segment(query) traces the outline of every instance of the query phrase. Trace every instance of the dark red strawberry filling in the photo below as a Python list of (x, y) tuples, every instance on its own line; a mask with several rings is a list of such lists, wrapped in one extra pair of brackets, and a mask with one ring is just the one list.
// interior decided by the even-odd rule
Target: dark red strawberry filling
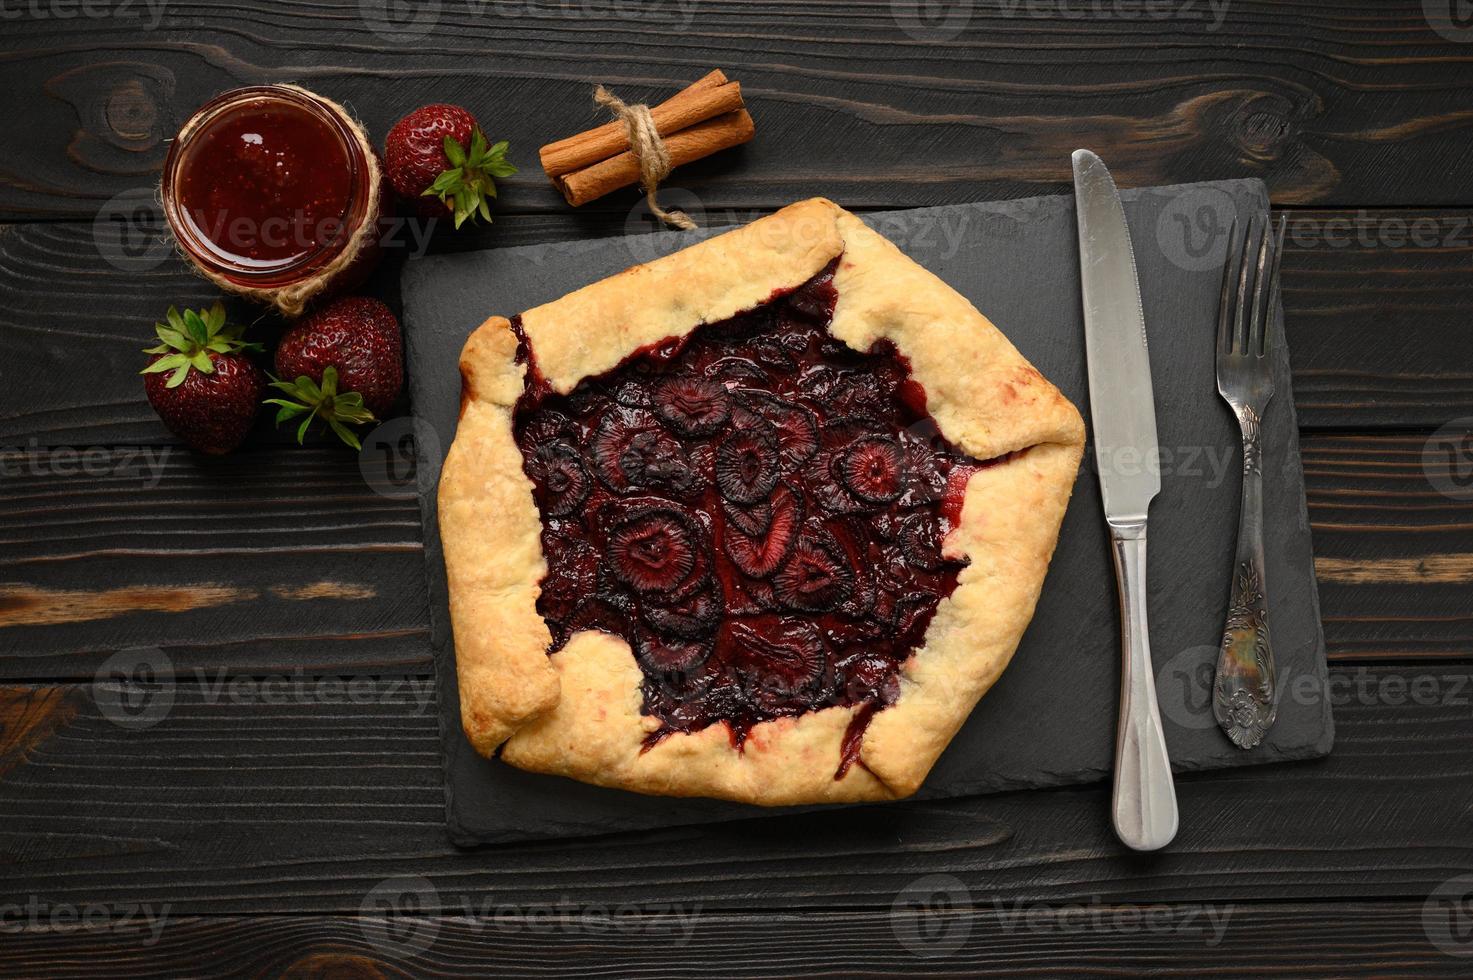
[(559, 649), (577, 630), (600, 629), (627, 639), (645, 675), (644, 710), (662, 723), (649, 745), (671, 733), (726, 723), (737, 747), (756, 723), (837, 705), (862, 706), (845, 739), (838, 775), (854, 762), (869, 718), (895, 700), (899, 668), (922, 639), (938, 603), (955, 588), (960, 565), (941, 556), (941, 541), (958, 519), (967, 474), (978, 465), (942, 439), (905, 362), (887, 341), (857, 353), (827, 333), (836, 297), (830, 268), (797, 290), (729, 320), (701, 326), (687, 337), (658, 344), (563, 396), (552, 393), (533, 370), (515, 413), (515, 429), (543, 520), (543, 548), (549, 565), (538, 604)]

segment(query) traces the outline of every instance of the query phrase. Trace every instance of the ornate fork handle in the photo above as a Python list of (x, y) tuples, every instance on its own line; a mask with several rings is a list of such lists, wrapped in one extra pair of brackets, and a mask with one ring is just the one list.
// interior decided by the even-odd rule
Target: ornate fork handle
[(1258, 745), (1275, 718), (1278, 692), (1274, 659), (1271, 647), (1265, 593), (1261, 456), (1258, 413), (1246, 405), (1235, 408), (1242, 433), (1244, 459), (1238, 540), (1229, 605), (1217, 668), (1213, 696), (1214, 716), (1226, 734), (1239, 748), (1250, 749)]

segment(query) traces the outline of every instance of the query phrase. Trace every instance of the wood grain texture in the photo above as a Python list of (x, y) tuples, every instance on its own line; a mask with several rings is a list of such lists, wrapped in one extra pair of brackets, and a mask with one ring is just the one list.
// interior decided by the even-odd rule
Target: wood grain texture
[[(301, 669), (353, 673), (427, 669), (430, 654), (420, 519), (416, 500), (378, 495), (351, 453), (334, 449), (260, 448), (224, 459), (205, 459), (165, 445), (76, 452), (50, 450), (0, 451), (0, 655), (0, 678), (88, 679), (115, 650), (162, 646), (182, 671), (223, 669), (243, 674)], [(1426, 436), (1393, 434), (1352, 436), (1306, 434), (1302, 448), (1328, 650), (1332, 661), (1438, 658), (1473, 659), (1473, 621), (1465, 599), (1473, 582), (1473, 492), (1454, 498), (1436, 489), (1423, 465)], [(389, 487), (397, 494), (412, 484), (413, 468), (406, 465)]]
[[(1425, 435), (1306, 435), (1300, 440), (1327, 648), (1335, 661), (1446, 657), (1468, 660), (1473, 654), (1473, 605), (1468, 601), (1473, 585), (1473, 487), (1446, 484), (1447, 458), (1431, 451), (1438, 446)], [(1468, 476), (1473, 476), (1473, 448), (1470, 444), (1461, 462)]]
[(80, 698), (80, 690), (57, 687), (0, 687), (0, 776), (24, 762), (29, 751), (52, 736), (58, 729), (71, 721)]
[(901, 891), (926, 874), (949, 874), (982, 900), (1069, 902), (1203, 902), (1424, 896), (1444, 881), (1473, 870), (1473, 710), (1473, 672), (1466, 668), (1342, 668), (1331, 672), (1338, 741), (1329, 759), (1181, 778), (1182, 833), (1166, 853), (1146, 858), (1125, 853), (1108, 827), (1108, 788), (1103, 785), (942, 802), (844, 810), (711, 826), (461, 852), (447, 844), (432, 684), (384, 681), (301, 692), (289, 684), (237, 688), (179, 679), (172, 686), (122, 680), (82, 689), (75, 717), (29, 749), (24, 762), (0, 777), (0, 858), (6, 866), (6, 892), (54, 904), (131, 900), (201, 913), (357, 912), (372, 889), (393, 876), (424, 876), (446, 902), (619, 904), (665, 901), (716, 911), (810, 907), (889, 909)]
[[(1307, 427), (1432, 427), (1473, 414), (1473, 331), (1464, 312), (1473, 304), (1473, 211), (1295, 212), (1284, 265), (1284, 299), (1300, 424)], [(162, 229), (144, 224), (29, 224), (0, 229), (0, 360), (28, 367), (0, 391), (0, 445), (141, 445), (173, 442), (148, 405), (136, 373), (156, 319), (169, 306), (213, 303), (216, 292), (168, 252), (150, 253)], [(647, 222), (635, 217), (564, 215), (501, 217), (493, 227), (455, 238), (444, 234), (422, 243), (419, 228), (392, 233), (402, 245), (377, 277), (380, 295), (394, 301), (395, 263), (427, 247), (434, 251), (569, 240), (651, 230)], [(257, 324), (252, 335), (270, 343), (283, 325), (240, 302), (230, 306), (232, 318)], [(280, 445), (290, 440), (263, 419), (250, 445)], [(759, 211), (739, 208), (709, 215), (722, 222), (748, 221)], [(75, 379), (79, 360), (89, 366), (85, 385)]]
[[(0, 228), (0, 447), (6, 466), (45, 456), (44, 472), (5, 469), (0, 487), (0, 725), (0, 900), (85, 910), (92, 903), (170, 903), (172, 916), (155, 945), (118, 930), (4, 929), (0, 974), (410, 976), (429, 973), (642, 976), (1149, 974), (1467, 974), (1467, 963), (1430, 944), (1420, 896), (1473, 868), (1473, 688), (1472, 503), (1441, 488), (1422, 464), (1427, 430), (1473, 414), (1472, 259), (1466, 156), (1473, 116), (1473, 46), (1428, 25), (1429, 3), (1233, 0), (1221, 25), (1200, 1), (1197, 17), (1059, 16), (1063, 4), (863, 2), (426, 3), (146, 2), (10, 5), (0, 33), (0, 75), (10, 136), (0, 141), (0, 220), (72, 219)], [(817, 192), (869, 210), (1068, 191), (1068, 151), (1089, 144), (1131, 185), (1257, 174), (1293, 216), (1284, 292), (1325, 621), (1339, 740), (1328, 761), (1182, 779), (1183, 836), (1166, 855), (1124, 856), (1105, 825), (1106, 789), (1092, 787), (469, 852), (447, 846), (416, 506), (373, 493), (349, 457), (326, 449), (293, 451), (263, 424), (244, 455), (216, 463), (171, 453), (156, 483), (118, 465), (122, 446), (171, 447), (133, 376), (152, 321), (170, 304), (208, 303), (214, 292), (173, 259), (149, 201), (170, 135), (205, 98), (240, 83), (298, 80), (354, 107), (378, 138), (405, 111), (430, 99), (466, 103), (523, 168), (505, 186), (495, 227), (430, 243), (436, 251), (649, 231), (629, 190), (571, 214), (535, 168), (535, 146), (598, 121), (587, 96), (596, 79), (630, 99), (659, 99), (715, 65), (741, 80), (758, 125), (756, 142), (677, 171), (665, 201), (727, 224)], [(1170, 919), (1232, 908), (1220, 945), (1140, 931), (1019, 927), (1019, 902), (1111, 907), (1113, 903), (1177, 902)], [(401, 875), (428, 881), (445, 908), (423, 953), (372, 943), (358, 916), (366, 896)], [(633, 906), (629, 921), (651, 926), (655, 900), (701, 910), (689, 940), (548, 929), (543, 909)], [(893, 903), (929, 874), (961, 887), (971, 909), (940, 906), (925, 922), (926, 936), (967, 935), (951, 956), (917, 959), (897, 932)], [(163, 645), (169, 675), (113, 663), (98, 684), (26, 683), (39, 678), (90, 678), (117, 647)], [(63, 473), (41, 446), (96, 446), (109, 470)], [(376, 17), (437, 10), (428, 39), (406, 40)], [(346, 682), (312, 673), (419, 672)], [(377, 288), (393, 301), (392, 263)]]
[(1002, 977), (1039, 976), (1263, 976), (1284, 972), (1306, 976), (1462, 976), (1467, 965), (1433, 943), (1423, 927), (1421, 902), (1318, 904), (1281, 903), (1174, 906), (1013, 906), (973, 894), (965, 905), (922, 910), (755, 915), (703, 912), (613, 914), (612, 909), (554, 908), (468, 917), (405, 917), (401, 930), (389, 934), (374, 917), (176, 917), (165, 920), (155, 942), (150, 930), (35, 930), (9, 936), (0, 951), (0, 973), (65, 977), (165, 975), (307, 978), (390, 978), (434, 976), (686, 978), (705, 975), (719, 963), (719, 976), (737, 978), (932, 976)]
[[(1067, 185), (1069, 151), (1082, 144), (1098, 150), (1125, 184), (1167, 183), (1228, 176), (1263, 175), (1279, 202), (1339, 204), (1467, 204), (1461, 172), (1473, 111), (1467, 80), (1473, 49), (1432, 29), (1418, 0), (1348, 6), (1323, 0), (1218, 4), (1170, 4), (1148, 17), (1135, 5), (920, 3), (916, 0), (678, 3), (673, 0), (525, 5), (508, 0), (404, 6), (337, 0), (307, 6), (278, 0), (197, 4), (141, 3), (93, 17), (22, 16), (7, 21), (0, 78), (27, 135), (0, 153), (0, 216), (91, 218), (112, 195), (153, 181), (170, 137), (193, 109), (221, 90), (250, 82), (297, 81), (351, 106), (380, 140), (394, 120), (427, 99), (464, 103), (498, 138), (509, 138), (523, 173), (508, 181), (502, 207), (509, 211), (560, 211), (561, 201), (536, 170), (536, 146), (602, 121), (589, 100), (592, 82), (604, 81), (629, 100), (660, 100), (716, 66), (741, 82), (759, 132), (751, 146), (682, 169), (676, 179), (709, 206), (777, 205), (821, 191), (851, 206), (907, 206), (1058, 191)], [(603, 206), (623, 211), (633, 193)]]
[(1330, 211), (1312, 209), (1291, 212), (1282, 271), (1282, 291), (1293, 372), (1296, 408), (1301, 427), (1438, 427), (1454, 419), (1473, 417), (1473, 323), (1466, 312), (1473, 306), (1473, 214), (1465, 210), (1381, 209)]
[(417, 500), (377, 493), (347, 449), (266, 449), (209, 459), (169, 446), (85, 450), (0, 451), (0, 678), (90, 677), (110, 654), (126, 648), (165, 647), (180, 669), (281, 670), (424, 670), (429, 662), (427, 598)]

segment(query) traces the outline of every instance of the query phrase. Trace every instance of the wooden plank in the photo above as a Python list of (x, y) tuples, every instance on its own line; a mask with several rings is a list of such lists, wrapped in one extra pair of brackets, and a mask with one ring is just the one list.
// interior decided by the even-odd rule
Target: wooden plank
[[(1304, 436), (1301, 446), (1327, 649), (1335, 661), (1473, 657), (1473, 610), (1468, 599), (1473, 582), (1473, 486), (1450, 484), (1447, 458), (1435, 451), (1441, 444), (1423, 435), (1338, 436), (1329, 434)], [(1473, 446), (1460, 454), (1465, 473), (1473, 476)]]
[(124, 648), (166, 647), (179, 670), (423, 670), (429, 662), (428, 609), (417, 499), (365, 478), (357, 457), (348, 449), (266, 449), (210, 459), (164, 445), (123, 449), (0, 451), (0, 677), (90, 677), (108, 656)]
[[(263, 447), (224, 459), (205, 459), (165, 444), (124, 449), (0, 451), (0, 678), (89, 679), (111, 653), (127, 647), (162, 646), (180, 671), (228, 669), (233, 672), (425, 670), (429, 663), (427, 598), (417, 502), (401, 495), (412, 485), (412, 461), (396, 454), (395, 483), (370, 452), (372, 485), (347, 450)], [(1473, 492), (1454, 498), (1437, 491), (1421, 464), (1426, 437), (1409, 435), (1341, 436), (1310, 434), (1301, 442), (1328, 647), (1331, 660), (1473, 659), (1473, 621), (1466, 599), (1473, 577)]]
[(1453, 877), (1473, 872), (1473, 710), (1473, 668), (1338, 668), (1331, 675), (1338, 741), (1329, 759), (1181, 777), (1182, 832), (1167, 852), (1145, 860), (1125, 852), (1108, 828), (1108, 787), (1101, 785), (933, 803), (874, 807), (591, 839), (458, 852), (446, 842), (437, 726), (431, 687), (383, 681), (351, 688), (217, 687), (195, 683), (13, 688), (0, 701), (0, 721), (29, 731), (0, 780), (0, 860), (6, 865), (6, 892), (51, 904), (126, 901), (170, 905), (181, 914), (356, 913), (374, 888), (398, 875), (424, 876), (445, 900), (520, 904), (677, 902), (715, 912), (808, 907), (889, 909), (904, 888), (927, 874), (951, 875), (980, 901), (1078, 903), (1293, 901), (1422, 897)]
[[(763, 2), (584, 4), (531, 8), (505, 0), (399, 8), (340, 0), (308, 6), (275, 0), (191, 6), (145, 3), (108, 17), (21, 16), (8, 21), (0, 80), (17, 110), (10, 124), (26, 134), (0, 154), (0, 215), (91, 218), (114, 194), (152, 183), (174, 131), (193, 109), (222, 89), (249, 82), (300, 81), (354, 108), (378, 139), (405, 111), (428, 99), (465, 103), (499, 137), (510, 139), (523, 173), (508, 181), (502, 206), (509, 211), (555, 211), (563, 206), (535, 166), (535, 147), (592, 125), (591, 82), (605, 81), (630, 100), (663, 98), (716, 65), (741, 81), (760, 133), (750, 147), (684, 168), (677, 179), (710, 206), (774, 205), (820, 192), (856, 206), (906, 206), (1057, 191), (1067, 184), (1069, 151), (1084, 143), (1100, 151), (1124, 184), (1167, 183), (1232, 175), (1263, 175), (1280, 203), (1468, 205), (1462, 171), (1473, 106), (1465, 81), (1473, 55), (1453, 24), (1436, 31), (1416, 0), (1350, 6), (1313, 0), (1153, 6), (1040, 2), (936, 6), (918, 2)], [(634, 198), (628, 193), (608, 205), (622, 212)]]
[(1465, 210), (1358, 210), (1348, 211), (1307, 210), (1290, 212), (1289, 239), (1282, 265), (1282, 289), (1294, 381), (1296, 409), (1301, 427), (1439, 427), (1453, 419), (1473, 417), (1473, 327), (1466, 314), (1473, 302), (1473, 214)]
[[(29, 927), (0, 945), (0, 971), (11, 976), (79, 977), (153, 975), (310, 977), (515, 976), (683, 978), (705, 975), (718, 963), (722, 977), (952, 976), (1013, 978), (1023, 976), (1261, 976), (1292, 971), (1293, 976), (1463, 976), (1467, 961), (1448, 954), (1462, 946), (1429, 939), (1420, 902), (1304, 904), (1141, 905), (1009, 905), (976, 895), (963, 907), (787, 914), (714, 913), (694, 909), (648, 910), (657, 900), (621, 909), (554, 905), (440, 917), (406, 915), (202, 917), (136, 912), (126, 925), (124, 910), (95, 909), (93, 927)], [(54, 908), (38, 908), (33, 917), (47, 923)]]
[[(146, 362), (142, 349), (155, 343), (153, 325), (170, 306), (205, 307), (222, 297), (218, 289), (196, 275), (169, 249), (165, 227), (145, 216), (123, 222), (30, 224), (0, 227), (0, 362), (22, 366), (11, 383), (0, 387), (0, 447), (178, 445), (147, 403), (139, 371)], [(531, 243), (550, 236), (582, 237), (596, 232), (562, 219), (505, 219), (464, 239), (438, 238), (436, 249)], [(423, 251), (425, 229), (405, 223), (419, 231), (386, 231), (387, 256), (366, 292), (395, 302), (399, 263)], [(226, 303), (232, 322), (251, 324), (250, 337), (272, 348), (286, 325), (254, 304), (232, 299)], [(278, 431), (265, 411), (246, 445), (287, 445), (295, 442), (292, 428)], [(605, 223), (597, 230), (609, 235), (617, 230)], [(260, 362), (269, 369), (269, 355)]]
[[(1464, 313), (1473, 303), (1473, 211), (1296, 212), (1284, 266), (1284, 293), (1300, 423), (1309, 427), (1436, 427), (1455, 417), (1473, 416), (1473, 338)], [(13, 385), (0, 386), (0, 445), (135, 445), (173, 442), (147, 404), (137, 372), (155, 320), (169, 304), (200, 305), (213, 302), (217, 292), (166, 251), (150, 259), (147, 243), (162, 232), (155, 226), (63, 224), (25, 224), (0, 231), (0, 360), (26, 366)], [(644, 222), (551, 215), (504, 217), (493, 227), (466, 236), (433, 238), (434, 250), (568, 240), (649, 230)], [(404, 244), (376, 277), (380, 294), (394, 300), (395, 264), (415, 252), (417, 238), (407, 232), (395, 233)], [(269, 343), (282, 326), (246, 303), (231, 304), (232, 316), (246, 322), (261, 321), (255, 334)], [(263, 420), (251, 444), (278, 444), (288, 439)], [(718, 221), (750, 221), (753, 209), (713, 212)]]
[[(170, 306), (210, 306), (220, 295), (217, 289), (193, 273), (170, 249), (154, 250), (152, 243), (168, 240), (158, 224), (143, 220), (139, 225), (104, 223), (96, 227), (70, 223), (0, 227), (0, 359), (18, 369), (0, 397), (0, 446), (28, 448), (38, 446), (178, 445), (148, 404), (139, 372), (147, 359), (140, 351), (154, 343), (154, 324)], [(284, 328), (280, 320), (243, 301), (228, 304), (233, 321), (253, 324), (251, 338), (272, 344)], [(248, 445), (288, 444), (293, 433), (275, 431), (265, 411)]]

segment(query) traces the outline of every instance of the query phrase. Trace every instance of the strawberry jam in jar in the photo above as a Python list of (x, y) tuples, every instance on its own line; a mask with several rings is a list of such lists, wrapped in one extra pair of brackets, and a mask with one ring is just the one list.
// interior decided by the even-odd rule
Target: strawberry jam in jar
[(270, 85), (232, 89), (204, 105), (185, 125), (168, 153), (162, 180), (163, 208), (182, 251), (206, 276), (222, 287), (276, 304), (285, 314), (295, 315), (312, 297), (356, 284), (368, 272), (378, 252), (377, 228), (381, 210), (382, 177), (376, 158), (361, 129), (341, 107), (296, 86)]

